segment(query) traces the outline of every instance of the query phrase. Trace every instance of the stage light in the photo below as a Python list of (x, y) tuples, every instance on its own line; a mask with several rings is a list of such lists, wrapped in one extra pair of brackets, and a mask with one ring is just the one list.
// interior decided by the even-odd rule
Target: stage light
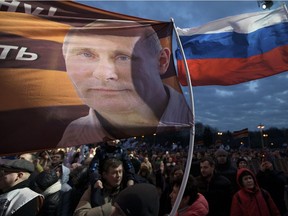
[(258, 6), (264, 10), (269, 9), (273, 6), (273, 1), (272, 0), (264, 1), (258, 0), (257, 3), (258, 1)]

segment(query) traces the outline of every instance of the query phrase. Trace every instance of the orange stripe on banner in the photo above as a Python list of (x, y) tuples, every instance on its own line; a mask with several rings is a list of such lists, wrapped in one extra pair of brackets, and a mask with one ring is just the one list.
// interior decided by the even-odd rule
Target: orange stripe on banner
[(167, 78), (162, 79), (162, 82), (165, 84), (170, 86), (180, 93), (183, 93), (180, 87), (179, 82), (176, 76), (172, 76)]
[[(193, 86), (216, 85), (231, 85), (249, 81), (277, 74), (288, 70), (288, 45), (285, 46), (281, 46), (261, 55), (253, 56), (249, 58), (241, 58), (235, 59), (231, 58), (219, 59), (188, 59), (187, 62)], [(179, 80), (182, 85), (187, 85), (186, 74), (184, 65), (183, 61), (178, 61), (177, 65), (179, 73)]]
[(63, 40), (70, 26), (56, 22), (51, 21), (27, 14), (22, 13), (8, 12), (2, 12), (0, 15), (1, 24), (0, 27), (0, 32), (4, 32), (6, 33), (18, 35), (29, 38), (33, 39), (42, 40), (48, 40), (63, 43)]
[(48, 71), (28, 69), (0, 69), (0, 78), (1, 82), (0, 89), (0, 111), (12, 110), (19, 109), (40, 107), (55, 106), (77, 105), (81, 105), (83, 104), (78, 96), (75, 91), (66, 73), (61, 72), (57, 71)]

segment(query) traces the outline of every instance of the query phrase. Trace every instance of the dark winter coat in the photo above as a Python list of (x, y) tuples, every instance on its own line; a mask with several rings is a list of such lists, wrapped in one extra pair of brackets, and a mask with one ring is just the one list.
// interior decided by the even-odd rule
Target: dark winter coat
[(196, 178), (198, 185), (199, 193), (203, 194), (209, 204), (209, 216), (228, 216), (230, 211), (230, 207), (232, 198), (232, 186), (230, 180), (225, 177), (221, 175), (215, 173), (212, 178), (210, 182), (207, 182), (206, 179), (201, 176), (196, 177)]
[(284, 199), (285, 187), (287, 183), (287, 177), (282, 171), (270, 170), (266, 170), (263, 172), (264, 171), (259, 171), (256, 176), (260, 187), (268, 191), (270, 194), (272, 198), (282, 215), (284, 215), (287, 211), (287, 210)]

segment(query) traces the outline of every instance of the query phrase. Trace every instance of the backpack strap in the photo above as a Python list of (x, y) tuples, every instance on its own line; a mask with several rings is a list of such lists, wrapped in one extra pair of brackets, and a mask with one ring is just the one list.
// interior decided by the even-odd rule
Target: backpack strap
[(240, 205), (242, 204), (239, 194), (240, 193), (236, 193), (236, 197)]
[(269, 202), (269, 196), (267, 191), (261, 188), (260, 189), (262, 194), (265, 200), (267, 206), (269, 210), (270, 215), (272, 215), (272, 214)]

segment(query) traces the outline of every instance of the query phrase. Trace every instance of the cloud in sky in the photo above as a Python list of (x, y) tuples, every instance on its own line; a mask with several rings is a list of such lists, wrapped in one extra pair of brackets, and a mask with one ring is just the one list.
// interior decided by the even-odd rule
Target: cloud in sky
[[(247, 128), (252, 131), (258, 130), (257, 125), (261, 123), (265, 125), (265, 128), (273, 127), (284, 128), (288, 128), (288, 71), (281, 74), (232, 86), (212, 86), (194, 87), (193, 90), (196, 122), (200, 122), (222, 131), (233, 131)], [(155, 20), (168, 21), (173, 17), (176, 26), (181, 28), (196, 27), (207, 23), (214, 20), (243, 13), (260, 11), (256, 1), (144, 1), (79, 1), (77, 2), (106, 10)], [(272, 9), (280, 6), (281, 1), (276, 1)]]

